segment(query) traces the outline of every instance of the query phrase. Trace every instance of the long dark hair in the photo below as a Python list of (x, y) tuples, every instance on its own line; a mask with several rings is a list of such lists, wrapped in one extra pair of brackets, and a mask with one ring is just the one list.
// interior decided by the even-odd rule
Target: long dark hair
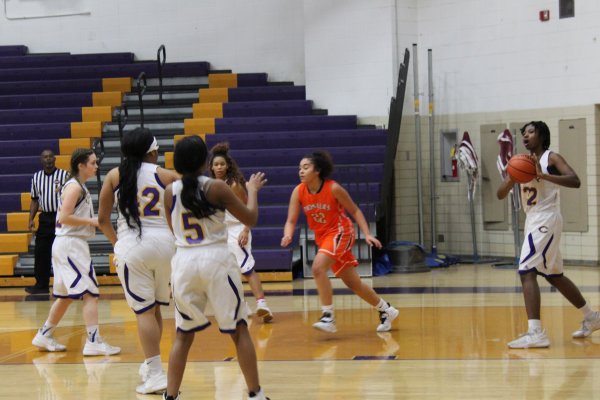
[(325, 150), (317, 150), (313, 152), (304, 156), (304, 159), (309, 159), (314, 166), (316, 171), (318, 171), (321, 179), (325, 179), (330, 176), (334, 169), (334, 166), (331, 155)]
[(174, 152), (174, 164), (176, 171), (182, 175), (182, 179), (183, 187), (181, 193), (181, 201), (184, 207), (192, 212), (197, 219), (206, 218), (216, 213), (216, 208), (209, 203), (206, 199), (203, 192), (199, 187), (198, 177), (201, 172), (201, 168), (205, 165), (208, 154), (207, 148), (203, 140), (197, 136), (190, 136), (184, 138), (176, 144)]
[(123, 216), (129, 228), (138, 230), (141, 236), (141, 224), (137, 194), (137, 182), (138, 172), (142, 164), (143, 159), (154, 140), (154, 137), (148, 128), (137, 128), (129, 133), (124, 135), (121, 145), (121, 151), (124, 158), (118, 168), (119, 172), (119, 188), (117, 196), (119, 210)]
[(246, 190), (245, 185), (246, 181), (236, 162), (229, 153), (230, 148), (228, 142), (222, 142), (214, 145), (210, 151), (211, 155), (209, 167), (211, 177), (216, 178), (212, 166), (213, 162), (216, 157), (223, 157), (227, 165), (227, 169), (225, 177), (225, 181), (230, 187), (235, 182), (245, 190)]
[(546, 123), (542, 121), (531, 121), (523, 126), (520, 130), (521, 134), (525, 133), (525, 129), (530, 125), (533, 126), (535, 130), (538, 134), (541, 140), (543, 149), (546, 150), (550, 147), (550, 131)]

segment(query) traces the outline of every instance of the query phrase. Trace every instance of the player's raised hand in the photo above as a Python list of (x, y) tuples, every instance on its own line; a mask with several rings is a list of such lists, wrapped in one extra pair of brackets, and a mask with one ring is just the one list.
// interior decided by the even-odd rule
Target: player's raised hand
[(246, 182), (246, 186), (247, 190), (253, 190), (258, 191), (267, 183), (267, 179), (265, 178), (265, 174), (262, 172), (258, 172), (256, 173), (251, 175), (250, 179)]

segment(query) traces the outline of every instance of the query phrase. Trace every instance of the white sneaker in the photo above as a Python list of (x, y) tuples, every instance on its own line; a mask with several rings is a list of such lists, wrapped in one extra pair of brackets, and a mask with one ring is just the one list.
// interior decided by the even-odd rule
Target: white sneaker
[(143, 362), (142, 362), (139, 368), (138, 373), (142, 381), (142, 382), (146, 382), (147, 378), (148, 380), (149, 368), (145, 361)]
[(260, 318), (262, 318), (264, 323), (270, 323), (273, 319), (273, 315), (269, 308), (267, 307), (266, 303), (257, 303), (256, 315)]
[(313, 327), (322, 331), (326, 332), (333, 333), (337, 332), (336, 324), (334, 319), (331, 313), (327, 312), (323, 312), (321, 319), (317, 322), (313, 324)]
[(254, 396), (250, 396), (250, 394), (249, 393), (248, 400), (271, 400), (267, 397), (266, 397), (262, 389), (262, 388), (258, 391), (260, 392), (255, 393)]
[(50, 352), (60, 352), (66, 350), (66, 346), (57, 342), (53, 337), (48, 337), (43, 335), (38, 331), (36, 335), (32, 340), (32, 344), (37, 347), (41, 350), (44, 350)]
[(545, 330), (538, 330), (540, 331), (528, 332), (522, 335), (518, 338), (508, 343), (508, 347), (513, 349), (536, 348), (546, 348), (550, 346), (550, 341), (547, 336)]
[(380, 323), (376, 329), (377, 332), (387, 332), (391, 330), (392, 326), (392, 321), (396, 319), (399, 315), (399, 311), (393, 307), (388, 303), (388, 308), (384, 311), (379, 311), (380, 317)]
[(90, 342), (87, 338), (83, 351), (83, 355), (86, 356), (111, 355), (115, 355), (121, 352), (121, 347), (112, 346), (105, 342), (104, 343), (103, 339), (99, 336), (95, 342)]
[(572, 333), (572, 338), (584, 338), (589, 336), (596, 330), (600, 329), (600, 312), (596, 311), (593, 315), (591, 319), (583, 319), (580, 329)]
[(147, 380), (143, 384), (136, 387), (136, 392), (142, 394), (162, 393), (166, 391), (167, 385), (167, 377), (164, 371), (160, 371), (160, 373), (153, 375), (148, 376)]

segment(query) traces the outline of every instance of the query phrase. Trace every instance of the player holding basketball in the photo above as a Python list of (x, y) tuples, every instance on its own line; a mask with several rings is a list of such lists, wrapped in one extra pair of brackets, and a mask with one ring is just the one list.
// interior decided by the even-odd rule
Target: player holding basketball
[(87, 333), (87, 338), (83, 351), (83, 356), (110, 355), (118, 354), (122, 349), (110, 345), (103, 340), (99, 334), (98, 315), (98, 302), (99, 290), (87, 240), (95, 235), (98, 220), (94, 215), (91, 196), (84, 183), (96, 174), (98, 168), (96, 154), (90, 149), (76, 149), (71, 156), (70, 165), (71, 178), (62, 186), (56, 222), (56, 238), (52, 247), (52, 261), (54, 272), (53, 296), (57, 298), (51, 307), (47, 320), (33, 339), (32, 344), (41, 349), (52, 352), (66, 350), (65, 346), (54, 339), (53, 332), (74, 299), (83, 299), (82, 311)]
[[(575, 338), (585, 338), (600, 328), (600, 314), (592, 309), (586, 302), (577, 286), (563, 274), (563, 261), (559, 250), (562, 227), (562, 217), (560, 211), (559, 186), (578, 188), (581, 183), (577, 175), (564, 158), (557, 153), (550, 151), (550, 132), (548, 127), (543, 121), (532, 121), (521, 128), (523, 143), (536, 165), (537, 177), (528, 183), (520, 185), (522, 202), (527, 215), (525, 223), (525, 239), (522, 247), (519, 268), (528, 320), (528, 332), (507, 344), (511, 348), (550, 347), (550, 341), (542, 327), (540, 317), (540, 291), (537, 281), (537, 275), (541, 275), (577, 308), (581, 311), (584, 318), (580, 328), (571, 334)], [(501, 199), (505, 198), (515, 183), (509, 175), (497, 190), (497, 197)]]
[[(161, 364), (160, 345), (163, 324), (160, 305), (169, 305), (170, 291), (169, 283), (171, 270), (170, 263), (175, 251), (174, 238), (165, 220), (163, 204), (165, 186), (178, 179), (178, 175), (157, 165), (158, 155), (158, 144), (151, 132), (144, 128), (137, 128), (123, 136), (121, 151), (124, 157), (119, 167), (113, 169), (107, 174), (100, 194), (99, 223), (101, 229), (114, 246), (116, 258), (117, 272), (123, 288), (128, 305), (136, 315), (138, 332), (145, 358), (140, 368), (140, 375), (144, 382), (135, 389), (140, 395), (166, 390), (167, 378)], [(116, 201), (118, 207), (117, 234), (113, 227), (110, 215)]]
[(337, 331), (334, 315), (333, 302), (333, 290), (327, 274), (330, 269), (356, 294), (379, 311), (380, 323), (376, 330), (380, 332), (391, 331), (392, 321), (399, 315), (399, 311), (377, 295), (372, 288), (363, 283), (355, 269), (358, 263), (352, 252), (352, 247), (355, 241), (355, 233), (353, 223), (347, 215), (346, 211), (353, 217), (361, 230), (368, 245), (382, 248), (381, 242), (370, 234), (368, 224), (362, 212), (344, 188), (336, 182), (328, 178), (332, 172), (334, 166), (329, 154), (324, 151), (316, 151), (304, 157), (300, 162), (299, 170), (300, 184), (293, 190), (290, 200), (287, 221), (284, 228), (284, 235), (281, 241), (281, 247), (287, 247), (292, 241), (297, 220), (301, 209), (304, 211), (309, 226), (315, 233), (315, 240), (319, 250), (312, 264), (312, 271), (317, 286), (322, 307), (322, 318), (312, 326), (317, 329), (332, 333)]
[[(256, 301), (256, 313), (258, 317), (263, 319), (264, 323), (272, 322), (273, 316), (267, 305), (260, 278), (254, 269), (255, 261), (251, 251), (251, 246), (252, 236), (249, 227), (243, 224), (226, 210), (225, 217), (225, 221), (227, 225), (228, 237), (228, 245), (230, 250), (234, 255), (240, 268), (242, 274), (246, 276)], [(224, 181), (230, 186), (232, 190), (245, 205), (247, 201), (247, 193), (245, 185), (245, 180), (236, 163), (229, 153), (229, 145), (226, 143), (217, 143), (211, 150), (210, 172), (212, 177)]]
[(248, 387), (250, 400), (267, 400), (260, 386), (255, 349), (247, 327), (247, 312), (243, 302), (243, 288), (237, 264), (227, 245), (227, 229), (225, 223), (225, 209), (247, 226), (255, 225), (258, 217), (257, 193), (266, 182), (262, 173), (252, 175), (246, 185), (248, 196), (247, 205), (241, 202), (228, 185), (222, 180), (208, 178), (202, 175), (206, 165), (208, 153), (205, 143), (199, 136), (189, 136), (177, 143), (174, 154), (174, 167), (183, 177), (165, 189), (165, 204), (167, 220), (175, 235), (177, 249), (172, 261), (172, 271), (171, 280), (177, 332), (169, 358), (168, 385), (163, 399), (173, 400), (178, 398), (189, 350), (193, 342), (195, 333), (208, 327), (210, 323), (205, 314), (207, 304), (211, 305), (221, 332), (230, 334), (237, 351), (237, 359)]

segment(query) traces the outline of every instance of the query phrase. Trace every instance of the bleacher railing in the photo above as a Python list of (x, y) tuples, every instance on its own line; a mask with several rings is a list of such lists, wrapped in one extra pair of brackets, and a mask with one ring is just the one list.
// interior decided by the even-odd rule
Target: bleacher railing
[[(128, 121), (128, 109), (126, 104), (123, 104), (121, 108), (118, 110), (117, 117), (117, 121), (119, 133), (119, 143), (122, 143), (124, 127), (125, 127)], [(121, 152), (120, 154), (121, 162), (123, 157), (123, 156)]]
[[(166, 50), (164, 45), (161, 45), (158, 50), (157, 53), (157, 68), (158, 72), (159, 90), (159, 101), (162, 106), (163, 103), (163, 89), (162, 78), (163, 80), (162, 73), (163, 67), (166, 61)], [(162, 60), (161, 57), (161, 53), (162, 55)]]
[(396, 97), (392, 97), (390, 104), (390, 111), (388, 123), (388, 131), (384, 163), (384, 175), (381, 187), (380, 201), (377, 207), (376, 213), (377, 233), (380, 240), (384, 246), (391, 240), (391, 235), (392, 229), (395, 223), (394, 212), (394, 167), (400, 131), (407, 78), (410, 55), (408, 49), (405, 49), (404, 60), (400, 65), (398, 79)]
[(140, 110), (140, 127), (144, 128), (144, 115), (143, 96), (147, 87), (147, 80), (145, 72), (141, 72), (138, 77), (136, 87), (137, 89), (138, 99)]

